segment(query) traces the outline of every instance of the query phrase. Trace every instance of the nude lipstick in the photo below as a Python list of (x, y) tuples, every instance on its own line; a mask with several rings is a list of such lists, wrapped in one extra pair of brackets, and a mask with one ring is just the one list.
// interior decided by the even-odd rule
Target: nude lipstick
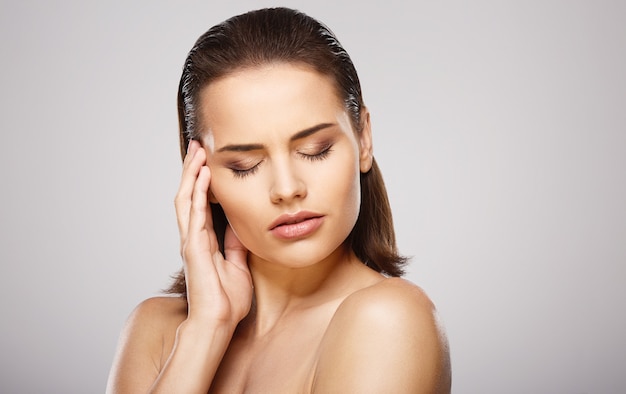
[(293, 240), (306, 237), (313, 233), (320, 227), (323, 222), (323, 216), (312, 212), (305, 211), (301, 211), (293, 214), (284, 214), (275, 219), (269, 227), (269, 231), (276, 237), (287, 240)]

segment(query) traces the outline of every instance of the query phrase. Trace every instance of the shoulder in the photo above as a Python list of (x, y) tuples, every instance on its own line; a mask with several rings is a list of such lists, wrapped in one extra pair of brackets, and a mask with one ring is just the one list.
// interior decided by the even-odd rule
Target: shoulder
[[(169, 349), (173, 346), (177, 328), (186, 317), (187, 311), (187, 302), (181, 297), (154, 297), (143, 301), (131, 312), (120, 335), (118, 346), (109, 378), (108, 388), (113, 391), (132, 386), (132, 392), (141, 389), (131, 385), (135, 382), (154, 380), (162, 367)], [(140, 379), (147, 376), (149, 379)]]
[(174, 329), (186, 318), (187, 308), (187, 303), (183, 298), (177, 297), (154, 297), (145, 300), (138, 304), (132, 312), (126, 322), (122, 335), (127, 336), (144, 337), (148, 338), (156, 335), (160, 336)]
[(434, 305), (424, 291), (419, 287), (407, 280), (400, 278), (386, 278), (371, 286), (366, 287), (353, 293), (345, 299), (338, 310), (339, 313), (360, 313), (383, 312), (387, 314), (397, 312), (401, 313), (410, 311), (415, 312), (424, 312), (431, 314), (435, 309)]
[(409, 281), (399, 278), (387, 278), (373, 285), (357, 291), (346, 298), (337, 310), (329, 326), (322, 344), (314, 388), (322, 392), (330, 389), (351, 392), (449, 392), (450, 380), (449, 356), (447, 342), (434, 305), (424, 291)]
[(168, 338), (173, 338), (177, 329), (181, 322), (185, 320), (187, 316), (187, 303), (185, 299), (180, 297), (153, 297), (143, 301), (133, 310), (128, 319), (122, 333), (123, 339), (147, 346), (151, 344), (158, 344), (159, 354), (161, 350), (162, 344), (166, 342)]
[(160, 325), (161, 324), (166, 324), (171, 320), (177, 320), (186, 318), (187, 308), (187, 303), (185, 299), (181, 297), (168, 297), (162, 296), (149, 298), (143, 301), (134, 309), (129, 318), (129, 322), (147, 323)]
[(439, 322), (435, 306), (428, 296), (420, 287), (402, 278), (387, 278), (377, 283), (355, 292), (346, 298), (337, 311), (333, 319), (336, 324), (334, 328), (358, 330), (365, 326), (374, 326), (383, 334), (391, 334), (412, 333), (411, 337), (422, 338), (430, 340), (443, 334), (443, 329)]
[(377, 283), (355, 292), (346, 298), (339, 307), (333, 319), (334, 328), (341, 329), (347, 328), (356, 330), (364, 326), (374, 326), (382, 333), (393, 333), (412, 332), (413, 336), (421, 336), (431, 340), (430, 335), (439, 334), (442, 329), (438, 322), (436, 309), (433, 303), (424, 291), (413, 283), (401, 278), (387, 278)]

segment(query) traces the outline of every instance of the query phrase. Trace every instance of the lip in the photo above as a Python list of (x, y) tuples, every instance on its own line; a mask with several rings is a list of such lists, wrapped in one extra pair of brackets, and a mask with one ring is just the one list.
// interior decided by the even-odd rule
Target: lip
[(306, 237), (314, 232), (320, 227), (323, 221), (323, 215), (317, 213), (306, 211), (302, 211), (292, 214), (283, 214), (276, 218), (270, 225), (268, 229), (274, 235), (279, 238), (286, 239), (294, 239)]

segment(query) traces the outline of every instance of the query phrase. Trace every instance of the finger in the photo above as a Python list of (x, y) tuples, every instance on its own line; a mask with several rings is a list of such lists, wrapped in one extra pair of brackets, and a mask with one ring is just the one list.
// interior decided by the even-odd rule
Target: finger
[(229, 223), (226, 228), (224, 244), (225, 259), (243, 269), (247, 269), (247, 258), (248, 252), (247, 248), (243, 245), (237, 236), (234, 232)]
[(182, 172), (184, 176), (192, 165), (197, 171), (198, 165), (196, 159), (197, 153), (202, 150), (203, 150), (198, 141), (191, 140), (189, 144), (188, 150), (183, 162), (183, 167)]
[(181, 206), (189, 205), (191, 196), (191, 186), (195, 181), (191, 178), (194, 172), (195, 172), (196, 177), (199, 170), (199, 165), (194, 166), (196, 171), (189, 171), (189, 168), (195, 156), (199, 146), (199, 142), (191, 140), (189, 144), (186, 155), (183, 162), (183, 167), (181, 179), (175, 200), (175, 204), (177, 209)]
[(183, 168), (187, 168), (186, 167), (191, 160), (197, 150), (200, 146), (199, 142), (194, 140), (190, 140), (188, 146), (186, 155), (183, 162)]
[(188, 230), (189, 238), (202, 234), (209, 237), (210, 247), (211, 253), (218, 250), (216, 237), (213, 228), (212, 217), (208, 202), (208, 191), (210, 183), (210, 171), (208, 166), (202, 166), (199, 171), (193, 190), (190, 209)]
[(181, 238), (181, 245), (186, 240), (189, 223), (189, 216), (194, 186), (201, 167), (206, 163), (206, 154), (197, 141), (192, 141), (187, 155), (184, 162), (183, 171), (179, 188), (175, 200), (175, 205), (178, 225)]

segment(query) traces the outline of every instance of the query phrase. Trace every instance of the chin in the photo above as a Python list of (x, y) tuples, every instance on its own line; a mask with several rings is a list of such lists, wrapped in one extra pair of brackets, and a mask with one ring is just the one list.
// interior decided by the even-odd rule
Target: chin
[[(338, 245), (330, 248), (320, 247), (320, 243), (316, 242), (300, 242), (282, 247), (275, 248), (269, 254), (267, 249), (258, 254), (252, 252), (260, 261), (264, 261), (274, 265), (295, 269), (311, 267), (327, 259), (335, 259), (340, 258), (350, 251), (345, 241), (336, 244)], [(332, 242), (323, 242), (324, 245), (332, 245)]]

